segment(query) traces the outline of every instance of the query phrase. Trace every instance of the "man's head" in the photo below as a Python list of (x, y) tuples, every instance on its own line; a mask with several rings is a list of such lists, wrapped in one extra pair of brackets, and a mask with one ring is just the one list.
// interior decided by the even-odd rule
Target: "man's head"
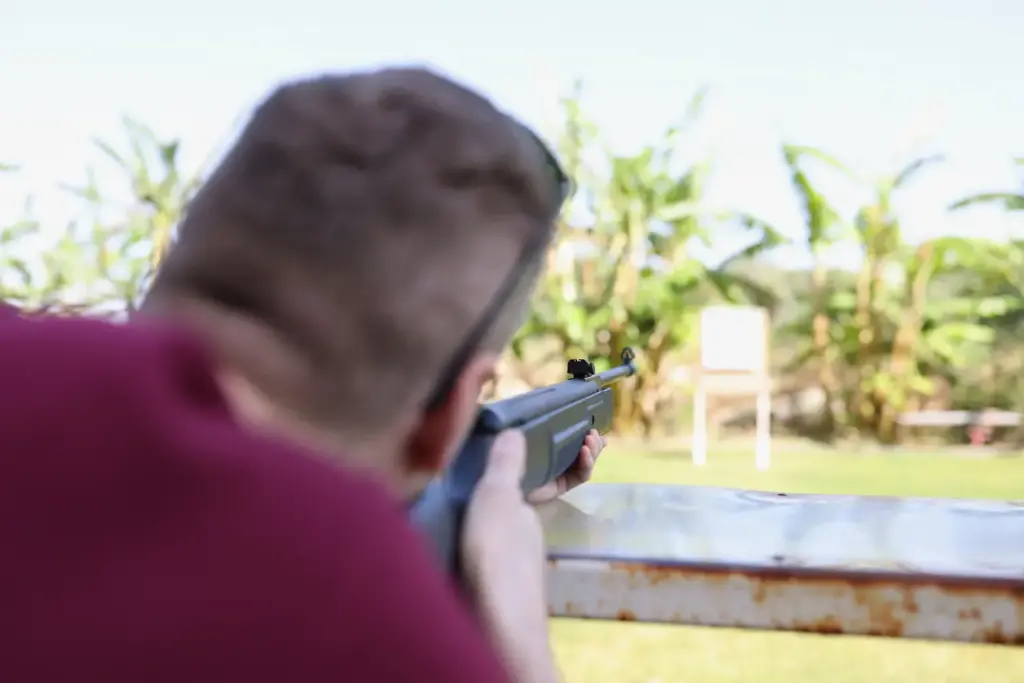
[[(442, 77), (421, 69), (393, 69), (342, 76), (328, 76), (282, 85), (259, 106), (232, 149), (195, 198), (178, 230), (178, 239), (155, 278), (143, 312), (180, 316), (205, 335), (224, 367), (225, 385), (241, 416), (259, 427), (286, 432), (375, 468), (405, 489), (443, 466), (470, 426), (480, 388), (489, 378), (497, 355), (520, 323), (561, 198), (543, 150), (530, 133), (478, 95)], [(497, 294), (506, 302), (462, 357), (452, 360)], [(498, 293), (513, 270), (522, 273), (513, 292)]]

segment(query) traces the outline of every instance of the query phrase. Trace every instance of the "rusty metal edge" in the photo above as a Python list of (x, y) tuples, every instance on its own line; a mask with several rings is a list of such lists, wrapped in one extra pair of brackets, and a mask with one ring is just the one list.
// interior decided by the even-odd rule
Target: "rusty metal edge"
[(881, 571), (828, 571), (800, 568), (756, 568), (687, 564), (654, 564), (561, 557), (549, 560), (548, 599), (550, 616), (816, 633), (911, 638), (1024, 646), (1024, 581), (914, 575)]
[(943, 574), (917, 571), (908, 565), (890, 569), (868, 566), (814, 566), (790, 564), (791, 560), (783, 555), (775, 557), (776, 565), (762, 565), (705, 561), (668, 560), (661, 558), (649, 558), (632, 555), (620, 557), (610, 553), (602, 553), (600, 557), (590, 554), (557, 551), (549, 554), (548, 563), (552, 564), (566, 561), (601, 562), (614, 566), (629, 566), (642, 567), (646, 573), (671, 572), (693, 572), (709, 574), (743, 574), (800, 581), (838, 579), (869, 582), (890, 582), (903, 585), (938, 584), (953, 587), (983, 587), (994, 590), (1015, 593), (1024, 599), (1024, 566), (1018, 577), (996, 574)]

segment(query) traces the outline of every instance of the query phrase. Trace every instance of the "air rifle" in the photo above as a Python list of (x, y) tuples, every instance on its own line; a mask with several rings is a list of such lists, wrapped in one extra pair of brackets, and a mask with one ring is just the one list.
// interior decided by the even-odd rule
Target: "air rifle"
[(613, 397), (611, 385), (636, 373), (633, 350), (627, 348), (622, 351), (622, 364), (597, 374), (592, 363), (581, 359), (570, 360), (567, 369), (570, 379), (554, 385), (533, 390), (520, 395), (482, 405), (471, 432), (451, 466), (428, 486), (411, 508), (412, 520), (426, 535), (447, 571), (457, 577), (460, 573), (458, 561), (462, 523), (468, 500), (483, 473), (494, 437), (505, 430), (518, 429), (524, 434), (527, 451), (526, 471), (522, 485), (524, 494), (555, 480), (572, 467), (590, 430), (607, 431), (613, 419)]

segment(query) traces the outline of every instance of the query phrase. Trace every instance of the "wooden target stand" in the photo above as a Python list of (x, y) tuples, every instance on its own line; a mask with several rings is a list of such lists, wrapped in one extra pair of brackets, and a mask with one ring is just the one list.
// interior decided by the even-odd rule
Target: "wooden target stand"
[(694, 376), (693, 431), (691, 449), (692, 462), (696, 466), (704, 466), (707, 461), (708, 437), (708, 396), (751, 396), (756, 400), (755, 425), (755, 465), (758, 470), (767, 470), (770, 466), (771, 452), (771, 384), (768, 359), (770, 332), (770, 318), (765, 308), (739, 306), (713, 306), (702, 309), (699, 328), (699, 361)]

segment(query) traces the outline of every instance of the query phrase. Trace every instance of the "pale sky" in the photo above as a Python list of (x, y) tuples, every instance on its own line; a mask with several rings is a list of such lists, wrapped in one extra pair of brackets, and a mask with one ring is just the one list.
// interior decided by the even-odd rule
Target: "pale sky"
[[(701, 3), (520, 0), (499, 5), (465, 0), (348, 2), (297, 0), (264, 4), (234, 0), (180, 0), (152, 5), (124, 0), (3, 0), (0, 19), (0, 161), (24, 166), (21, 177), (0, 181), (0, 222), (16, 219), (25, 193), (34, 195), (41, 218), (59, 228), (74, 208), (54, 185), (82, 179), (86, 164), (99, 160), (89, 141), (94, 136), (116, 139), (121, 114), (131, 114), (164, 135), (183, 138), (186, 163), (195, 167), (230, 140), (240, 118), (272, 85), (290, 76), (400, 62), (431, 64), (486, 92), (501, 106), (544, 131), (554, 130), (558, 95), (578, 76), (585, 82), (587, 106), (615, 147), (624, 152), (653, 139), (682, 114), (692, 92), (704, 83), (713, 88), (697, 148), (717, 151), (712, 193), (714, 203), (759, 214), (798, 239), (801, 219), (778, 157), (780, 141), (819, 146), (863, 170), (889, 171), (911, 150), (945, 152), (949, 162), (927, 174), (903, 195), (904, 227), (911, 240), (946, 233), (1004, 236), (1013, 231), (1024, 237), (1024, 222), (984, 208), (949, 217), (944, 207), (964, 194), (1021, 187), (1010, 159), (1024, 155), (1024, 87), (1018, 78), (1024, 62), (1024, 5), (1014, 0), (719, 0)], [(859, 196), (839, 182), (827, 183), (842, 207), (852, 211)], [(803, 254), (795, 249), (781, 255), (796, 262)]]

